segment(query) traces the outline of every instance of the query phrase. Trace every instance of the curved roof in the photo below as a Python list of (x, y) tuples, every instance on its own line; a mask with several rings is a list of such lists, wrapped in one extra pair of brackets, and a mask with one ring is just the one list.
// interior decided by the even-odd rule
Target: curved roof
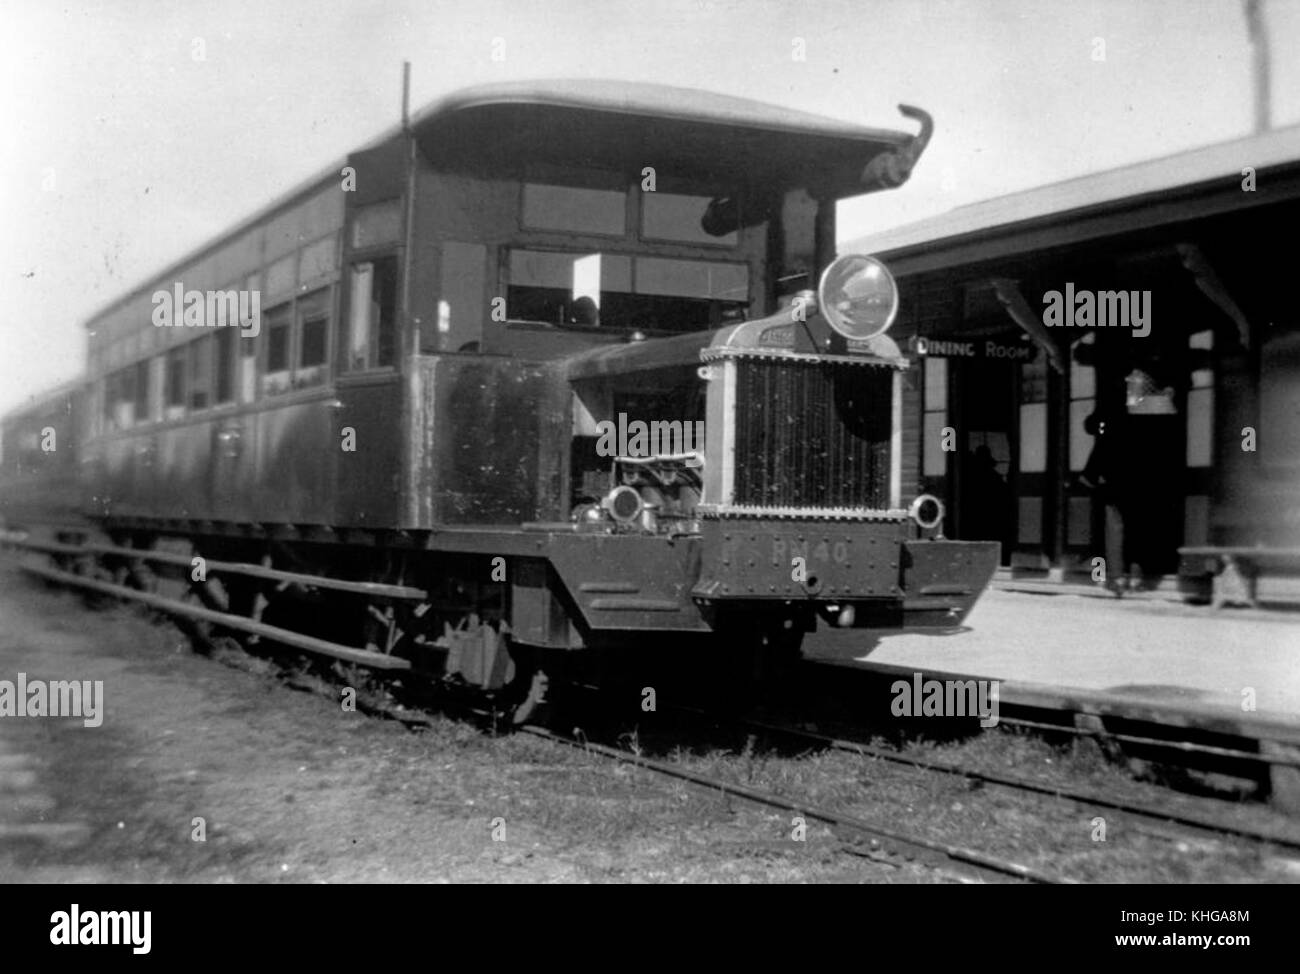
[(837, 199), (883, 188), (871, 163), (882, 156), (899, 156), (900, 183), (911, 166), (901, 160), (924, 147), (908, 132), (879, 129), (727, 95), (644, 82), (580, 80), (546, 80), (485, 85), (456, 92), (426, 107), (413, 118), (410, 127), (425, 156), (439, 166), (482, 174), (498, 171), (510, 179), (527, 167), (557, 166), (640, 172), (646, 167), (699, 184), (715, 184), (723, 196), (739, 191), (803, 188), (816, 197)]
[(886, 144), (904, 144), (912, 138), (909, 133), (875, 128), (740, 97), (656, 83), (586, 79), (549, 79), (536, 81), (486, 84), (459, 90), (425, 107), (412, 118), (412, 127), (417, 129), (456, 113), (492, 106), (513, 105), (541, 106), (620, 115), (672, 119), (796, 134), (800, 133)]

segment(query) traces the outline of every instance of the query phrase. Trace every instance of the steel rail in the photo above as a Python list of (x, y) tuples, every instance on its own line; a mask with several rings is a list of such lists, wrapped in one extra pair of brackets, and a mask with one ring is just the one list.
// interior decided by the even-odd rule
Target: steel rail
[(654, 772), (757, 803), (790, 811), (835, 826), (841, 826), (866, 834), (878, 843), (905, 848), (917, 856), (927, 858), (939, 856), (984, 870), (1031, 882), (1050, 884), (1069, 883), (1073, 881), (974, 850), (888, 829), (851, 816), (774, 794), (719, 780), (699, 773), (603, 745), (560, 735), (539, 727), (526, 725), (517, 729), (538, 737), (648, 769)]
[[(796, 727), (751, 719), (731, 717), (680, 704), (660, 705), (660, 709), (684, 714), (706, 720), (729, 723), (736, 727), (811, 741), (825, 747), (914, 767), (1099, 807), (1110, 808), (1151, 819), (1300, 850), (1300, 838), (1272, 830), (1243, 828), (1208, 817), (1181, 812), (1170, 812), (1152, 806), (1035, 781), (1018, 776), (979, 771), (944, 762), (908, 756), (854, 741)], [(577, 683), (569, 685), (590, 691), (598, 691), (599, 687)]]
[(55, 569), (19, 564), (21, 570), (54, 581), (141, 603), (165, 612), (207, 622), (256, 635), (310, 652), (342, 659), (377, 669), (390, 670), (409, 670), (411, 665), (406, 659), (372, 651), (347, 646), (227, 613), (188, 604), (165, 597)]
[[(1279, 755), (1274, 755), (1184, 741), (1145, 737), (1097, 729), (1053, 724), (1019, 718), (999, 717), (1000, 723), (1058, 732), (1080, 736), (1087, 736), (1214, 756), (1237, 760), (1300, 768), (1300, 759)], [(1062, 714), (1076, 712), (1062, 710)]]
[[(223, 561), (203, 558), (205, 570), (208, 574), (235, 574), (308, 587), (327, 589), (389, 600), (425, 601), (428, 597), (425, 591), (414, 587), (374, 582), (361, 582), (287, 571), (254, 564)], [(0, 546), (73, 557), (90, 555), (116, 557), (128, 560), (153, 561), (191, 569), (194, 557), (159, 550), (132, 548), (94, 543), (83, 545), (15, 539), (0, 536)]]
[[(1162, 810), (1151, 806), (1034, 781), (1023, 777), (973, 770), (949, 763), (913, 757), (798, 728), (770, 724), (760, 721), (744, 720), (741, 725), (769, 733), (793, 736), (818, 742), (824, 746), (869, 757), (1021, 790), (1105, 808), (1110, 808), (1154, 819), (1293, 848), (1300, 849), (1300, 838), (1273, 831), (1242, 828), (1204, 816)], [(708, 713), (690, 708), (675, 707), (680, 710), (690, 710), (700, 716), (712, 718)]]

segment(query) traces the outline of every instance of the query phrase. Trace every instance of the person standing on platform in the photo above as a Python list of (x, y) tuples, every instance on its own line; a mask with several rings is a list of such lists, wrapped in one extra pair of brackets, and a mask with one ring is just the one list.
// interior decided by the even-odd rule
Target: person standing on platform
[(1126, 536), (1125, 525), (1129, 495), (1127, 465), (1120, 421), (1117, 417), (1097, 411), (1088, 416), (1084, 424), (1085, 429), (1095, 440), (1087, 462), (1077, 478), (1104, 504), (1105, 522), (1104, 585), (1119, 597), (1126, 588), (1129, 563), (1130, 544)]

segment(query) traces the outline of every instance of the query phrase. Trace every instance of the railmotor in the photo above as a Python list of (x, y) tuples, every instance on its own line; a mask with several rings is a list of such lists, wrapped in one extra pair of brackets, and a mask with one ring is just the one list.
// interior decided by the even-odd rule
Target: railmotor
[[(889, 335), (901, 298), (885, 266), (865, 255), (834, 256), (836, 201), (902, 185), (926, 146), (933, 126), (923, 110), (901, 106), (919, 132), (883, 130), (720, 95), (634, 82), (546, 81), (478, 87), (450, 95), (355, 151), (105, 307), (87, 322), (89, 368), (56, 455), (9, 451), (0, 474), (0, 516), (29, 535), (8, 539), (56, 558), (49, 574), (350, 663), (465, 683), (518, 702), (521, 717), (545, 697), (548, 673), (573, 658), (671, 649), (717, 659), (723, 647), (791, 652), (812, 627), (956, 626), (986, 587), (997, 561), (997, 544), (943, 540), (939, 501), (914, 493), (920, 479), (920, 399), (911, 359)], [(4, 444), (38, 442), (45, 423), (32, 409), (4, 420)], [(47, 482), (77, 488), (75, 509), (36, 511)], [(190, 589), (190, 600), (158, 587), (170, 571)], [(239, 308), (257, 308), (258, 322), (239, 321)], [(184, 309), (160, 316), (160, 298)]]

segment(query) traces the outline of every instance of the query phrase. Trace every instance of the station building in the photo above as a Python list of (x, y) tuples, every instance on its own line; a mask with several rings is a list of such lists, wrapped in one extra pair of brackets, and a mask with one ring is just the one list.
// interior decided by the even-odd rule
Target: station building
[(843, 245), (842, 250), (883, 258), (899, 282), (903, 310), (890, 335), (924, 356), (913, 382), (907, 419), (921, 443), (920, 487), (945, 500), (948, 537), (1002, 541), (1004, 575), (1059, 581), (1089, 579), (1099, 557), (1122, 561), (1121, 573), (1158, 587), (1180, 568), (1179, 549), (1206, 545), (1300, 547), (1300, 310), (1296, 303), (1295, 231), (1300, 227), (1300, 125), (972, 204)]

